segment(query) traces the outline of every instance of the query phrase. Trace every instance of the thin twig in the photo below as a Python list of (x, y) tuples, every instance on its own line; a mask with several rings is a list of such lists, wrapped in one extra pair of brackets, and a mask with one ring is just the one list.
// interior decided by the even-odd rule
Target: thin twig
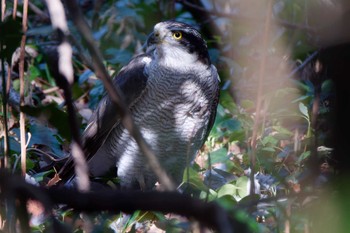
[[(3, 116), (4, 132), (4, 157), (0, 164), (0, 167), (7, 168), (8, 166), (8, 162), (7, 162), (9, 154), (10, 148), (9, 137), (8, 132), (7, 109), (8, 111), (7, 99), (8, 97), (6, 91), (6, 80), (5, 75), (6, 77), (5, 70), (5, 63), (4, 59), (1, 59), (0, 70), (1, 68), (1, 76), (2, 96), (2, 110), (4, 117)], [(0, 55), (2, 52), (2, 41), (0, 41)]]
[(303, 63), (298, 66), (299, 67), (294, 68), (290, 74), (288, 75), (288, 79), (292, 78), (298, 73), (302, 70), (303, 70), (305, 66), (311, 62), (319, 53), (318, 49), (317, 51), (315, 51), (303, 61)]
[(18, 2), (19, 1), (15, 0), (13, 2), (13, 7), (12, 16), (14, 20), (16, 18), (17, 10)]
[[(8, 97), (6, 89), (6, 82), (5, 63), (4, 59), (0, 59), (0, 67), (2, 79), (1, 78), (2, 94), (2, 109), (3, 115), (4, 135), (4, 156), (3, 161), (0, 162), (0, 167), (8, 168), (8, 159), (10, 148), (8, 130), (8, 120), (7, 122), (8, 114), (7, 116), (8, 110)], [(1, 0), (1, 12), (0, 10), (1, 17), (1, 21), (5, 20), (4, 19), (6, 4), (5, 0)], [(1, 39), (0, 40), (0, 54), (2, 54), (3, 43)], [(9, 69), (8, 72), (10, 72)]]
[(37, 148), (28, 148), (27, 151), (30, 152), (30, 151), (38, 153), (41, 155), (45, 156), (46, 157), (52, 161), (55, 162), (61, 162), (65, 160), (69, 157), (69, 155), (57, 158), (56, 159), (56, 155), (50, 152), (46, 152)]
[(124, 127), (129, 131), (130, 135), (134, 138), (138, 145), (142, 153), (146, 158), (151, 168), (158, 178), (161, 184), (168, 190), (173, 190), (176, 188), (175, 186), (167, 174), (161, 166), (157, 158), (144, 139), (141, 134), (138, 128), (135, 124), (127, 107), (121, 92), (118, 88), (114, 86), (112, 80), (109, 75), (103, 63), (103, 57), (101, 53), (98, 49), (89, 26), (85, 20), (80, 8), (75, 0), (64, 0), (65, 4), (75, 25), (85, 41), (86, 41), (88, 50), (91, 54), (93, 61), (94, 70), (97, 76), (101, 79), (108, 94), (121, 116), (121, 120)]
[(90, 187), (88, 172), (88, 167), (85, 158), (80, 137), (80, 133), (77, 121), (72, 99), (71, 86), (74, 80), (73, 76), (72, 55), (72, 49), (68, 41), (69, 31), (68, 27), (62, 2), (59, 0), (45, 0), (50, 14), (53, 28), (57, 30), (60, 39), (60, 43), (57, 49), (58, 55), (58, 61), (55, 61), (52, 68), (56, 72), (52, 73), (59, 87), (63, 89), (66, 102), (70, 129), (72, 135), (71, 152), (74, 162), (75, 173), (77, 178), (77, 186), (80, 191), (88, 191)]
[[(20, 106), (24, 106), (25, 102), (24, 101), (24, 72), (25, 52), (26, 36), (27, 26), (28, 4), (28, 0), (24, 0), (23, 3), (23, 8), (22, 29), (23, 33), (21, 41), (20, 52), (19, 70), (20, 88)], [(21, 111), (20, 114), (20, 131), (21, 153), (21, 165), (22, 175), (25, 176), (26, 172), (26, 144), (25, 117), (25, 113)]]
[(1, 18), (0, 16), (2, 22), (3, 20), (4, 22), (5, 17), (6, 7), (6, 0), (1, 0), (1, 12), (0, 10)]
[(46, 89), (42, 91), (44, 94), (48, 94), (56, 92), (59, 90), (59, 87), (55, 86), (56, 87), (53, 87)]
[(35, 5), (33, 3), (29, 2), (29, 8), (36, 14), (41, 17), (44, 21), (48, 21), (49, 20), (49, 16)]
[[(5, 75), (6, 77), (5, 70), (5, 63), (3, 59), (1, 59), (1, 66), (2, 86), (2, 107), (3, 115), (4, 135), (4, 156), (3, 161), (4, 162), (0, 163), (0, 167), (4, 167), (7, 168), (8, 166), (8, 159), (10, 148), (8, 130), (8, 122), (7, 120), (8, 116), (7, 112), (8, 106), (6, 90), (6, 84), (5, 86), (6, 80)], [(0, 52), (1, 54), (2, 43), (0, 40)]]

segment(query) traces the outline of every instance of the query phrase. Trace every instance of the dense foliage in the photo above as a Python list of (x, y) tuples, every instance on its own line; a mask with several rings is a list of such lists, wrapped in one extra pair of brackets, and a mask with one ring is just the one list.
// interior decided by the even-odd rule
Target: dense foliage
[[(329, 195), (327, 185), (332, 174), (332, 149), (329, 145), (330, 116), (334, 99), (333, 81), (327, 77), (315, 78), (317, 63), (307, 60), (318, 47), (316, 42), (322, 41), (314, 30), (322, 23), (310, 21), (310, 12), (317, 3), (298, 0), (255, 1), (255, 7), (247, 6), (241, 1), (158, 1), (154, 0), (112, 1), (88, 1), (79, 1), (85, 16), (92, 29), (94, 38), (105, 59), (105, 65), (112, 76), (136, 54), (141, 51), (142, 46), (155, 23), (168, 19), (175, 19), (197, 26), (207, 40), (211, 58), (218, 69), (221, 79), (220, 101), (214, 126), (205, 145), (195, 160), (184, 173), (183, 184), (179, 187), (187, 194), (206, 201), (219, 203), (226, 211), (239, 210), (239, 218), (255, 232), (321, 232), (318, 223), (325, 217), (320, 207), (323, 195)], [(69, 154), (69, 147), (71, 139), (63, 93), (57, 86), (49, 68), (47, 58), (50, 49), (58, 44), (57, 34), (53, 31), (45, 4), (41, 1), (31, 1), (29, 12), (26, 46), (25, 87), (25, 106), (20, 109), (26, 113), (27, 150), (26, 171), (36, 182), (45, 185), (56, 173), (55, 167)], [(21, 4), (15, 21), (11, 18), (12, 2), (7, 1), (6, 16), (0, 27), (2, 77), (10, 70), (2, 68), (12, 60), (11, 80), (12, 84), (8, 101), (7, 121), (8, 129), (1, 125), (1, 155), (4, 147), (4, 131), (8, 130), (10, 150), (9, 155), (9, 166), (11, 171), (20, 173), (20, 142), (18, 95), (20, 87), (18, 58), (12, 56), (21, 39)], [(155, 212), (137, 211), (121, 219), (122, 213), (98, 213), (87, 217), (72, 209), (58, 209), (54, 212), (59, 220), (71, 226), (74, 232), (80, 232), (88, 224), (93, 224), (93, 232), (107, 232), (119, 224), (124, 232), (135, 232), (147, 220), (152, 220), (147, 227), (162, 229), (168, 232), (185, 232), (198, 230), (199, 226), (194, 221), (174, 215)], [(71, 34), (70, 41), (73, 48), (74, 84), (72, 89), (74, 102), (78, 114), (80, 129), (84, 130), (88, 118), (105, 92), (102, 83), (95, 75), (86, 45), (72, 23), (68, 23)], [(36, 232), (46, 232), (48, 224), (42, 223), (31, 227)], [(7, 214), (1, 204), (0, 230)], [(325, 208), (331, 216), (332, 203), (327, 201)], [(110, 179), (105, 182), (113, 188), (118, 180)], [(330, 224), (335, 224), (338, 220), (329, 220)], [(1, 122), (6, 120), (2, 111)]]

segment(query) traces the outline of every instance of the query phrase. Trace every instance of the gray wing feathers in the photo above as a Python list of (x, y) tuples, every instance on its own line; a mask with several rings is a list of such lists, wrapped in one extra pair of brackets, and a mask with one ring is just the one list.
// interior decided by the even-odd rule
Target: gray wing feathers
[[(83, 133), (82, 138), (84, 152), (87, 160), (91, 159), (91, 158), (103, 144), (110, 132), (116, 125), (120, 123), (120, 116), (113, 104), (108, 95), (105, 95), (91, 117), (86, 128)], [(114, 84), (121, 90), (125, 98), (127, 105), (129, 106), (141, 96), (146, 86), (148, 77), (144, 71), (145, 65), (150, 61), (150, 57), (145, 54), (134, 57), (129, 64), (124, 67), (113, 80)], [(73, 175), (73, 162), (70, 158), (60, 171), (61, 178), (64, 180), (72, 175)]]
[(218, 101), (219, 103), (220, 88), (219, 84), (220, 80), (220, 78), (217, 72), (217, 70), (215, 66), (213, 65), (211, 65), (211, 72), (213, 77), (213, 81), (217, 83), (215, 85), (213, 82), (213, 86), (216, 87), (215, 96), (212, 103), (211, 109), (211, 113), (207, 127), (206, 133), (203, 142), (203, 146), (206, 140), (209, 135), (212, 128), (214, 124), (216, 116)]

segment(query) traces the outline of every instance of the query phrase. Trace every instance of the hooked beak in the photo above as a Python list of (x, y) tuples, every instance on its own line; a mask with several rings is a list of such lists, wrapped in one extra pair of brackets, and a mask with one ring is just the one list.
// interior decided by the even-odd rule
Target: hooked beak
[(160, 42), (161, 42), (161, 40), (159, 32), (155, 31), (156, 32), (152, 32), (149, 36), (147, 40), (147, 44), (149, 45), (156, 44)]
[(147, 51), (147, 52), (152, 50), (156, 48), (154, 47), (161, 42), (161, 40), (158, 32), (152, 32), (148, 37), (146, 41), (143, 46), (143, 50)]

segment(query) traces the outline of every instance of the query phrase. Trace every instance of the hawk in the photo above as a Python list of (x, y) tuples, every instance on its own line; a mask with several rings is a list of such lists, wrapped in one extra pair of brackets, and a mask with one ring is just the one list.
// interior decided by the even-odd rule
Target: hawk
[[(198, 151), (203, 145), (214, 123), (219, 95), (219, 78), (217, 70), (210, 60), (206, 43), (199, 32), (193, 27), (187, 24), (175, 21), (164, 21), (155, 25), (145, 44), (145, 53), (136, 56), (124, 67), (120, 71), (114, 79), (114, 83), (122, 91), (131, 114), (142, 135), (157, 157), (161, 165), (176, 184), (180, 184), (186, 167), (194, 158)], [(125, 189), (140, 189), (147, 190), (152, 189), (157, 181), (157, 177), (149, 167), (136, 142), (121, 123), (121, 118), (107, 94), (101, 101), (92, 116), (83, 134), (83, 147), (86, 155), (91, 177), (99, 177), (104, 175), (113, 168), (117, 168), (117, 176), (120, 180), (120, 186)]]

